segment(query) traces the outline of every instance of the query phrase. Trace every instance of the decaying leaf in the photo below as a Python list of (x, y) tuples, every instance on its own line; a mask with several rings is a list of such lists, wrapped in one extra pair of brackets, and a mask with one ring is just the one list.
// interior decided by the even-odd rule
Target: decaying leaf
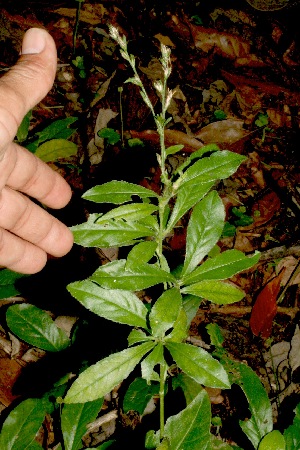
[(279, 295), (283, 273), (282, 271), (280, 274), (273, 278), (267, 283), (259, 294), (252, 309), (249, 325), (254, 335), (258, 336), (260, 335), (263, 339), (267, 339), (271, 335), (272, 325), (273, 320), (277, 312), (277, 297)]
[[(167, 129), (165, 132), (165, 143), (166, 147), (179, 144), (184, 145), (184, 151), (191, 153), (201, 148), (204, 144), (199, 140), (194, 137), (190, 136), (183, 132), (177, 130), (173, 130)], [(130, 133), (133, 138), (138, 138), (149, 142), (154, 145), (159, 145), (159, 137), (157, 132), (153, 130), (147, 130), (139, 132), (140, 131), (131, 130)]]
[(198, 140), (199, 139), (206, 144), (213, 143), (224, 143), (229, 145), (236, 142), (245, 137), (249, 133), (243, 127), (245, 121), (237, 119), (227, 119), (215, 122), (214, 122), (202, 128), (195, 136)]
[[(104, 16), (107, 11), (102, 4), (93, 4), (93, 5), (85, 3), (82, 7), (80, 13), (80, 21), (93, 25), (100, 23)], [(54, 11), (56, 13), (62, 16), (75, 19), (77, 12), (77, 8), (65, 8), (61, 7)]]

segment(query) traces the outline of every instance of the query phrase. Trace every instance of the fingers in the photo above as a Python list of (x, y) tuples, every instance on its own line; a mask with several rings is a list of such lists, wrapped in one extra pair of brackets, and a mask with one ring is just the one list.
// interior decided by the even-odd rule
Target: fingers
[(26, 32), (23, 41), (22, 50), (22, 54), (17, 64), (6, 74), (0, 80), (0, 137), (1, 149), (5, 150), (10, 141), (14, 139), (18, 128), (25, 114), (44, 98), (52, 86), (56, 71), (56, 63), (57, 57), (55, 44), (48, 32), (42, 29), (32, 28)]
[[(0, 182), (0, 190), (5, 184), (13, 189), (23, 192), (32, 197), (35, 198), (47, 206), (53, 208), (61, 208), (69, 202), (71, 197), (71, 189), (67, 182), (57, 173), (30, 152), (16, 144), (12, 143), (7, 150), (1, 163)], [(5, 173), (9, 174), (5, 179), (1, 179)]]
[(73, 236), (69, 229), (55, 218), (21, 194), (9, 188), (4, 188), (0, 198), (0, 265), (5, 265), (13, 270), (25, 273), (32, 273), (39, 270), (45, 265), (47, 258), (47, 253), (57, 256), (63, 256), (71, 249), (73, 242)]

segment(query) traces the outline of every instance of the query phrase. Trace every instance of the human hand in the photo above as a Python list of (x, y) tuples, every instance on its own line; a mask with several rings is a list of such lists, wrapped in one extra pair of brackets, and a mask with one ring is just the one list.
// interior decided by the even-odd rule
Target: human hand
[(57, 257), (65, 255), (71, 248), (73, 243), (73, 238), (69, 229), (45, 210), (29, 199), (30, 196), (51, 208), (62, 208), (68, 203), (71, 197), (71, 189), (64, 179), (31, 153), (22, 147), (13, 142), (20, 124), (25, 114), (44, 98), (52, 86), (55, 77), (57, 59), (55, 43), (49, 34), (45, 30), (33, 28), (27, 31), (24, 36), (21, 55), (17, 64), (0, 79), (0, 265), (17, 272), (31, 274), (40, 271), (47, 262), (47, 253)]

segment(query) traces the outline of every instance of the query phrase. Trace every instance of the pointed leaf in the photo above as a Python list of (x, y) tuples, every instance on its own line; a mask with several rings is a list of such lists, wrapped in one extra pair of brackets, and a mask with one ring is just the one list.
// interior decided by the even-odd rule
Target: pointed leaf
[(214, 181), (218, 179), (223, 179), (228, 177), (234, 173), (242, 162), (247, 158), (236, 153), (234, 153), (226, 150), (214, 152), (211, 156), (201, 159), (197, 161), (189, 168), (184, 172), (180, 186), (182, 186), (191, 180), (202, 182)]
[(148, 263), (150, 259), (154, 256), (157, 247), (157, 243), (154, 241), (144, 241), (146, 242), (141, 242), (134, 246), (130, 252), (128, 253), (126, 263), (126, 269), (129, 269), (137, 266), (142, 263)]
[(225, 215), (224, 207), (222, 201), (216, 192), (212, 191), (194, 207), (187, 229), (186, 248), (186, 255), (182, 272), (182, 276), (191, 273), (218, 241), (223, 230)]
[(202, 390), (186, 408), (178, 414), (169, 418), (166, 423), (165, 427), (164, 436), (168, 438), (170, 445), (170, 450), (180, 450), (184, 449), (193, 450), (211, 450), (210, 439), (211, 413), (210, 402), (207, 394), (205, 390)]
[(227, 374), (222, 365), (207, 352), (203, 349), (199, 347), (195, 347), (190, 344), (167, 342), (166, 345), (176, 363), (183, 371), (197, 382), (209, 387), (229, 388), (230, 385)]
[(231, 383), (234, 383), (240, 386), (244, 393), (248, 401), (251, 414), (251, 418), (243, 422), (240, 421), (240, 425), (242, 429), (252, 443), (255, 448), (257, 448), (261, 440), (267, 433), (271, 432), (273, 427), (272, 408), (271, 403), (265, 390), (259, 378), (253, 370), (245, 364), (231, 360), (226, 357), (222, 357), (223, 363), (229, 374)]
[(127, 339), (128, 343), (128, 346), (131, 346), (138, 343), (144, 342), (148, 340), (152, 340), (154, 339), (150, 336), (149, 336), (143, 331), (139, 329), (133, 329), (130, 333)]
[(281, 281), (284, 271), (282, 271), (279, 275), (269, 281), (260, 292), (257, 297), (254, 306), (253, 306), (249, 323), (253, 334), (257, 336), (260, 335), (263, 339), (267, 339), (271, 335), (272, 327), (273, 320), (277, 312), (277, 298), (279, 294), (281, 286)]
[(68, 128), (71, 124), (77, 121), (79, 119), (76, 117), (68, 117), (66, 118), (57, 120), (53, 122), (48, 126), (41, 131), (37, 133), (38, 139), (39, 144), (46, 141), (53, 139), (66, 139), (77, 130)]
[(18, 295), (21, 294), (15, 285), (15, 284), (18, 279), (29, 276), (11, 271), (8, 269), (3, 269), (1, 270), (0, 271), (0, 299), (3, 299)]
[(166, 331), (172, 327), (177, 318), (181, 308), (182, 304), (182, 298), (180, 293), (178, 289), (174, 288), (164, 292), (157, 300), (151, 310), (149, 317), (150, 325), (153, 335), (157, 337), (163, 337)]
[(198, 182), (194, 182), (193, 179), (190, 183), (186, 183), (184, 186), (179, 188), (176, 201), (169, 220), (167, 225), (167, 229), (170, 233), (174, 227), (179, 220), (186, 213), (207, 194), (213, 185), (215, 181), (203, 182), (205, 183)]
[(299, 402), (294, 411), (296, 413), (293, 422), (293, 424), (288, 427), (288, 428), (284, 430), (284, 437), (286, 442), (287, 448), (287, 450), (296, 450), (300, 448), (300, 404)]
[(196, 396), (203, 390), (202, 386), (187, 375), (184, 373), (179, 373), (177, 376), (172, 378), (172, 385), (173, 389), (175, 389), (179, 387), (181, 388), (184, 394), (187, 405), (191, 403)]
[(149, 342), (127, 349), (109, 356), (91, 366), (79, 375), (71, 387), (64, 399), (65, 403), (84, 403), (87, 401), (92, 401), (105, 395), (109, 392), (129, 375), (145, 354), (151, 350), (155, 344), (151, 342)]
[(72, 283), (67, 286), (68, 291), (89, 310), (100, 316), (115, 322), (146, 328), (147, 328), (146, 318), (147, 314), (147, 309), (139, 298), (131, 292), (120, 290), (104, 289), (89, 280), (85, 280)]
[(212, 258), (207, 259), (204, 263), (182, 279), (184, 285), (192, 284), (204, 280), (222, 280), (227, 279), (238, 273), (250, 268), (259, 261), (260, 255), (258, 251), (253, 256), (247, 256), (242, 252), (234, 249), (225, 251)]
[(48, 141), (47, 141), (39, 146), (36, 151), (35, 155), (45, 162), (57, 161), (59, 159), (64, 158), (68, 158), (77, 154), (78, 149), (76, 144), (72, 142), (65, 139), (53, 139)]
[(123, 401), (123, 410), (125, 414), (132, 410), (137, 411), (141, 415), (143, 414), (147, 405), (153, 396), (159, 394), (159, 384), (149, 384), (142, 378), (136, 378), (130, 385), (128, 389), (125, 394)]
[(205, 281), (201, 281), (198, 283), (193, 284), (182, 289), (182, 292), (198, 296), (202, 298), (210, 301), (217, 304), (229, 304), (237, 302), (241, 300), (245, 296), (244, 292), (234, 285), (227, 282), (220, 281), (214, 280), (207, 280)]
[(96, 186), (92, 188), (83, 194), (82, 198), (98, 203), (109, 203), (120, 204), (132, 201), (132, 196), (136, 195), (142, 198), (158, 197), (155, 192), (141, 186), (123, 181), (118, 181), (114, 180), (104, 184)]
[(130, 203), (128, 204), (119, 206), (113, 209), (99, 217), (96, 222), (99, 223), (105, 222), (110, 219), (114, 219), (116, 220), (120, 219), (131, 222), (139, 220), (150, 215), (159, 209), (156, 206), (148, 203)]
[(126, 222), (122, 220), (115, 220), (111, 219), (103, 223), (97, 223), (97, 221), (89, 220), (85, 223), (73, 226), (69, 229), (73, 232), (75, 244), (76, 243), (85, 247), (94, 247), (107, 248), (117, 246), (124, 246), (131, 245), (136, 243), (135, 239), (143, 238), (149, 236), (153, 236), (155, 233), (153, 229), (138, 222)]
[(64, 405), (61, 416), (61, 427), (63, 435), (65, 450), (78, 450), (83, 447), (82, 440), (83, 435), (87, 432), (87, 425), (95, 420), (103, 404), (103, 398), (90, 402), (68, 405), (69, 404)]
[(183, 307), (181, 309), (175, 322), (174, 321), (173, 330), (165, 337), (166, 341), (178, 342), (182, 342), (184, 340), (188, 337), (188, 333), (189, 327), (187, 316), (185, 311)]
[(99, 267), (90, 278), (91, 280), (108, 289), (120, 289), (137, 291), (165, 282), (174, 282), (175, 280), (171, 274), (161, 269), (157, 266), (143, 263), (130, 268), (126, 268), (126, 260), (122, 259), (120, 260), (116, 260)]
[(183, 297), (183, 305), (182, 303), (185, 312), (187, 316), (187, 323), (189, 327), (198, 310), (201, 302), (202, 300), (197, 296), (191, 295), (187, 295)]
[(39, 399), (28, 399), (22, 402), (13, 409), (5, 420), (0, 435), (0, 448), (4, 450), (28, 450), (41, 448), (35, 440), (37, 434), (42, 425), (46, 414), (52, 412), (53, 408), (51, 404), (43, 399)]
[(168, 156), (174, 154), (178, 152), (184, 148), (184, 145), (180, 144), (176, 144), (178, 145), (173, 145), (167, 148), (166, 151), (166, 156)]
[(144, 379), (149, 383), (152, 381), (158, 381), (160, 380), (159, 375), (155, 372), (154, 371), (154, 367), (159, 364), (165, 364), (165, 361), (163, 355), (163, 347), (162, 343), (158, 343), (154, 348), (144, 359), (141, 364), (142, 375), (143, 379)]
[(62, 329), (58, 328), (48, 314), (33, 305), (24, 303), (10, 306), (7, 311), (6, 316), (7, 324), (13, 333), (17, 335), (19, 338), (32, 345), (45, 350), (54, 352), (62, 350), (69, 346), (70, 342), (69, 339)]

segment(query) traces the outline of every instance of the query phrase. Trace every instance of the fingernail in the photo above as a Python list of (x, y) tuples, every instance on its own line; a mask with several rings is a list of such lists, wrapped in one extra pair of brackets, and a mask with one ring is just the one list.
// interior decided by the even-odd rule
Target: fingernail
[(30, 54), (36, 54), (40, 53), (44, 50), (46, 43), (46, 34), (45, 36), (46, 31), (42, 29), (36, 28), (30, 28), (25, 34), (23, 39), (21, 55)]

